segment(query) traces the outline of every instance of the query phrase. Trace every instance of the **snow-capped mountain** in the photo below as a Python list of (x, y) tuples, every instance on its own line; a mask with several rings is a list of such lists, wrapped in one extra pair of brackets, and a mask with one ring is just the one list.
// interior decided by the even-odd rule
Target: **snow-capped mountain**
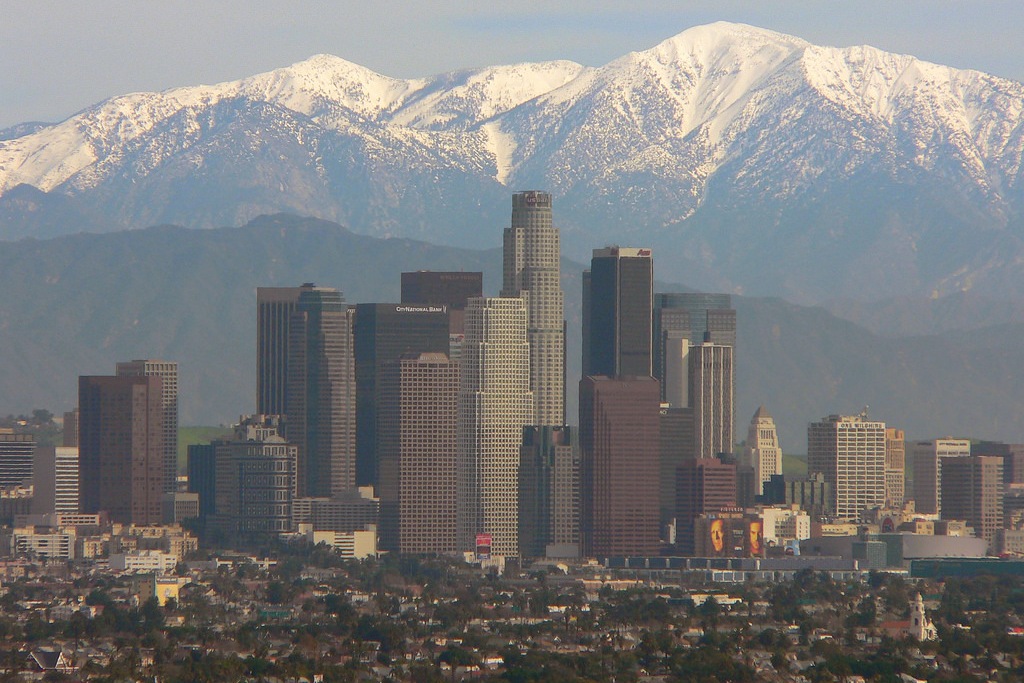
[(291, 211), (336, 220), (359, 232), (482, 246), (494, 245), (507, 220), (509, 192), (532, 187), (552, 190), (567, 250), (574, 257), (610, 242), (654, 246), (660, 276), (708, 288), (785, 295), (799, 300), (975, 290), (1024, 294), (1021, 160), (1024, 153), (1024, 85), (977, 72), (958, 70), (867, 47), (834, 48), (743, 25), (720, 23), (690, 29), (657, 45), (594, 69), (563, 61), (482, 68), (412, 80), (392, 79), (326, 54), (242, 81), (115, 97), (57, 124), (0, 131), (0, 236), (40, 235), (171, 222), (192, 226), (239, 224), (260, 213)]

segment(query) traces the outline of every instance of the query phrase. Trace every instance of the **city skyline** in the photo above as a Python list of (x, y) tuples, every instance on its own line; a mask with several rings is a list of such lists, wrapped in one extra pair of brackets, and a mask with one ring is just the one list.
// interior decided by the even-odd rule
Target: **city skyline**
[[(504, 230), (503, 297), (474, 297), (480, 273), (402, 272), (403, 297), (447, 300), (443, 303), (348, 303), (339, 289), (306, 283), (296, 288), (256, 288), (257, 403), (280, 399), (283, 415), (245, 415), (235, 430), (235, 450), (222, 441), (190, 450), (188, 493), (179, 488), (165, 453), (168, 426), (176, 419), (178, 361), (139, 360), (118, 362), (115, 377), (80, 377), (81, 505), (84, 513), (110, 512), (112, 521), (167, 522), (197, 513), (219, 539), (256, 539), (279, 533), (370, 534), (386, 550), (417, 553), (459, 550), (506, 557), (554, 553), (565, 557), (707, 552), (763, 554), (763, 522), (745, 512), (768, 501), (787, 504), (802, 489), (832, 522), (849, 525), (898, 507), (905, 464), (903, 432), (861, 415), (833, 415), (808, 425), (807, 480), (783, 473), (775, 425), (762, 405), (750, 425), (757, 446), (745, 454), (734, 439), (734, 373), (738, 317), (728, 294), (654, 293), (654, 253), (644, 246), (595, 248), (590, 269), (581, 273), (586, 372), (579, 386), (579, 433), (565, 423), (561, 406), (541, 420), (537, 393), (562, 398), (564, 347), (547, 336), (564, 334), (559, 248), (549, 193), (529, 190), (512, 195), (512, 226)], [(938, 447), (931, 473), (910, 444), (910, 481), (933, 482), (934, 510), (921, 492), (921, 510), (903, 508), (899, 515), (930, 514), (943, 521)], [(990, 547), (996, 547), (1002, 517), (978, 513), (969, 499), (957, 507), (957, 525), (969, 514)], [(664, 373), (687, 386), (685, 401), (665, 402), (655, 371), (654, 337), (661, 337)], [(993, 488), (990, 467), (978, 495), (1002, 514), (1003, 490)], [(1015, 446), (993, 445), (991, 461), (1016, 473)], [(465, 304), (459, 335), (447, 314)], [(969, 441), (961, 442), (962, 455), (973, 455)], [(203, 512), (203, 494), (215, 503)], [(373, 429), (355, 429), (361, 419)]]

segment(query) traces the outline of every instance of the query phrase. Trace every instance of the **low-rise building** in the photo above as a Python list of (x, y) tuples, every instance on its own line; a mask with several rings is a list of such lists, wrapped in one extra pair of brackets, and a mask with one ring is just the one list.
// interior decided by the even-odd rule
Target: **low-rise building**
[(8, 542), (3, 544), (10, 554), (17, 556), (25, 556), (48, 560), (69, 560), (75, 558), (76, 537), (73, 531), (56, 530), (48, 527), (26, 527), (13, 529), (7, 537)]
[(997, 531), (997, 553), (1001, 555), (1024, 555), (1024, 529), (1002, 529)]
[(136, 577), (133, 582), (134, 592), (141, 604), (154, 597), (158, 600), (159, 606), (165, 606), (168, 600), (178, 600), (181, 587), (189, 583), (189, 578), (170, 576), (161, 576), (157, 574)]
[(156, 550), (139, 550), (135, 552), (111, 554), (109, 558), (109, 566), (112, 571), (127, 572), (132, 573), (147, 572), (163, 574), (173, 571), (179, 560), (178, 556)]
[(377, 533), (375, 526), (371, 525), (371, 528), (366, 530), (345, 532), (341, 531), (310, 531), (307, 535), (307, 539), (315, 545), (323, 543), (333, 548), (343, 556), (358, 559), (363, 559), (369, 557), (375, 557), (377, 553), (376, 537)]
[(764, 521), (764, 540), (767, 546), (784, 546), (788, 541), (808, 539), (811, 535), (811, 517), (797, 505), (793, 504), (788, 506), (758, 506), (757, 513)]

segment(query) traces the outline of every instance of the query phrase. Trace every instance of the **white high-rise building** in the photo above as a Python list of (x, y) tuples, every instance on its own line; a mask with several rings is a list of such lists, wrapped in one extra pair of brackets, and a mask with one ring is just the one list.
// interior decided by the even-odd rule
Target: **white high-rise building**
[(161, 402), (163, 410), (163, 492), (173, 492), (177, 491), (178, 425), (178, 362), (146, 359), (127, 362), (117, 362), (116, 367), (116, 376), (158, 376), (161, 380)]
[(512, 198), (511, 226), (504, 231), (503, 246), (503, 277), (502, 298), (522, 297), (526, 303), (530, 369), (530, 388), (534, 397), (534, 409), (531, 424), (539, 426), (560, 426), (565, 424), (565, 378), (564, 297), (560, 282), (560, 239), (558, 230), (552, 226), (552, 199), (549, 193), (536, 191), (516, 192)]
[(886, 427), (884, 422), (868, 420), (866, 414), (855, 416), (831, 415), (808, 425), (808, 474), (822, 473), (834, 492), (834, 511), (837, 518), (855, 519), (861, 517), (865, 511), (885, 504), (885, 485)]
[(79, 447), (38, 446), (35, 452), (33, 467), (33, 478), (34, 490), (32, 512), (38, 514), (77, 514), (79, 510)]
[(733, 453), (733, 432), (734, 386), (733, 347), (706, 342), (689, 348), (689, 403), (694, 412), (694, 450), (697, 458), (714, 458), (720, 453)]
[(663, 400), (672, 408), (689, 408), (689, 354), (691, 346), (689, 339), (684, 332), (674, 331), (665, 331), (660, 342), (661, 352), (661, 364), (663, 369), (662, 388)]
[(755, 494), (760, 495), (764, 483), (769, 481), (772, 475), (781, 475), (783, 471), (782, 453), (779, 443), (775, 422), (762, 404), (755, 413), (749, 425), (746, 446), (746, 464), (754, 468), (756, 488)]
[(518, 554), (518, 486), (519, 454), (524, 428), (534, 420), (534, 400), (530, 388), (529, 344), (527, 340), (527, 312), (524, 298), (481, 298), (469, 298), (465, 318), (465, 339), (462, 348), (457, 424), (457, 538), (460, 550), (474, 549), (477, 535), (484, 534), (491, 536), (491, 552), (497, 555), (513, 556)]

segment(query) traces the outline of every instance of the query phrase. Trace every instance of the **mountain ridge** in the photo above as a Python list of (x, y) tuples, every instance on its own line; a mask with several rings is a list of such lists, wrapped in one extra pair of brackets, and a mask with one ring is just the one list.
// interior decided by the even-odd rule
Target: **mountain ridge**
[(582, 261), (593, 244), (637, 242), (673, 256), (671, 277), (708, 289), (776, 296), (807, 303), (840, 297), (865, 299), (971, 291), (1024, 295), (1024, 200), (1024, 85), (975, 71), (959, 70), (865, 46), (834, 48), (746, 25), (721, 22), (691, 29), (595, 68), (559, 60), (471, 69), (416, 79), (394, 79), (340, 58), (323, 55), (237, 81), (112, 97), (58, 124), (9, 129), (0, 143), (0, 202), (18, 186), (26, 183), (47, 193), (32, 204), (9, 203), (0, 213), (0, 239), (47, 232), (118, 229), (166, 223), (202, 227), (243, 224), (260, 214), (287, 211), (344, 223), (359, 233), (486, 247), (477, 226), (500, 222), (510, 189), (544, 187), (555, 195), (567, 254)]

